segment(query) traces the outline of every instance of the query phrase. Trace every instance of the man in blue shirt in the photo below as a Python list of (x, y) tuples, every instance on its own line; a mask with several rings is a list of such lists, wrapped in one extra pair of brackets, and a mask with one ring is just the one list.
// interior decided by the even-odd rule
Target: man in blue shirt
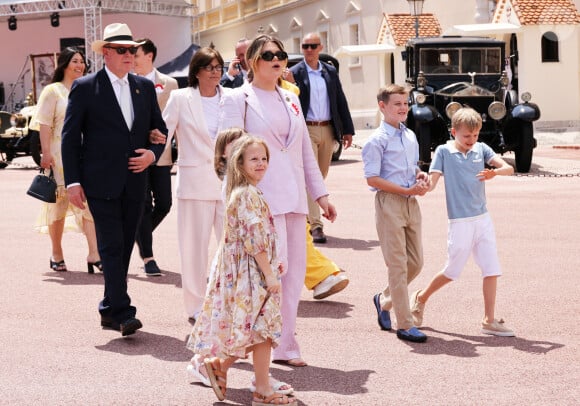
[[(302, 47), (304, 59), (290, 69), (292, 75), (286, 77), (288, 81), (295, 80), (295, 85), (300, 89), (299, 97), (302, 109), (309, 133), (315, 156), (317, 160), (323, 177), (327, 176), (332, 158), (335, 142), (343, 143), (345, 150), (351, 146), (354, 133), (354, 127), (345, 95), (342, 88), (338, 73), (334, 66), (321, 61), (319, 57), (323, 47), (319, 33), (309, 33), (304, 36)], [(309, 198), (308, 200), (309, 208), (308, 221), (311, 227), (311, 234), (315, 243), (326, 243), (327, 239), (323, 229), (323, 224), (318, 204)]]
[(415, 196), (425, 194), (429, 187), (428, 175), (420, 170), (417, 164), (419, 159), (419, 150), (415, 134), (402, 123), (407, 119), (409, 90), (401, 86), (393, 84), (379, 89), (377, 97), (378, 105), (384, 119), (380, 126), (367, 141), (362, 152), (364, 167), (364, 175), (371, 190), (375, 192), (376, 227), (381, 248), (388, 271), (388, 285), (383, 292), (375, 295), (373, 299), (378, 315), (379, 326), (384, 330), (391, 330), (390, 309), (394, 310), (397, 321), (397, 338), (414, 342), (424, 342), (428, 337), (415, 327), (409, 305), (408, 285), (421, 271), (423, 264), (423, 253), (421, 235), (421, 212)]

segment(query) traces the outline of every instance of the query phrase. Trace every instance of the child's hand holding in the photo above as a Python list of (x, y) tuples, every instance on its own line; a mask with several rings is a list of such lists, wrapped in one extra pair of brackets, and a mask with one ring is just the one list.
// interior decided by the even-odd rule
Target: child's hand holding
[(491, 169), (484, 169), (476, 175), (479, 179), (481, 181), (489, 180), (496, 176), (496, 174), (495, 170)]
[(271, 293), (279, 293), (281, 288), (281, 285), (277, 275), (273, 274), (275, 273), (271, 273), (265, 276), (266, 290)]

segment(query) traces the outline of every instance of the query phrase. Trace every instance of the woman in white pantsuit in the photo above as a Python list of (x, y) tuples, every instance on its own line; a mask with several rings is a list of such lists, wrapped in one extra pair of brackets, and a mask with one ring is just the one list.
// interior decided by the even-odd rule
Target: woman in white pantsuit
[(186, 313), (190, 319), (195, 319), (200, 310), (205, 296), (209, 255), (208, 250), (212, 228), (219, 242), (222, 233), (224, 209), (221, 192), (221, 182), (215, 174), (213, 164), (215, 140), (217, 130), (219, 105), (225, 90), (218, 84), (222, 74), (223, 60), (218, 51), (206, 47), (198, 50), (189, 64), (188, 88), (173, 90), (162, 114), (170, 133), (167, 142), (171, 142), (171, 137), (175, 134), (178, 147), (177, 174), (176, 185), (178, 234), (181, 263), (182, 286)]
[(250, 70), (249, 77), (251, 81), (225, 95), (220, 113), (219, 128), (223, 129), (231, 127), (241, 127), (251, 134), (264, 138), (270, 150), (270, 161), (268, 171), (258, 186), (263, 193), (273, 215), (280, 248), (279, 257), (286, 271), (282, 278), (282, 335), (280, 344), (273, 352), (273, 359), (295, 366), (305, 366), (295, 334), (297, 310), (305, 275), (306, 261), (306, 215), (308, 211), (306, 192), (320, 205), (326, 218), (333, 222), (336, 216), (335, 208), (328, 200), (328, 195), (311, 144), (304, 117), (300, 109), (300, 102), (296, 95), (277, 86), (277, 81), (286, 66), (288, 57), (279, 40), (266, 35), (260, 35), (254, 39), (248, 48), (246, 55)]

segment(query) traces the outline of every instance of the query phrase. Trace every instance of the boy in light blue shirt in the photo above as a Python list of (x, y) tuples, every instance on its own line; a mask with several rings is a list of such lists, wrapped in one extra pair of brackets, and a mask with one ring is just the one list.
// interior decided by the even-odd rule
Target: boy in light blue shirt
[(421, 271), (423, 264), (423, 252), (421, 236), (421, 212), (415, 196), (423, 196), (428, 191), (428, 174), (420, 170), (417, 164), (419, 159), (419, 148), (415, 134), (403, 124), (408, 114), (408, 90), (402, 86), (391, 84), (380, 89), (377, 96), (378, 106), (384, 118), (380, 126), (367, 141), (362, 152), (365, 178), (372, 191), (375, 191), (375, 221), (379, 240), (385, 263), (388, 269), (388, 286), (372, 298), (378, 315), (378, 324), (382, 330), (391, 330), (390, 309), (394, 310), (397, 323), (397, 338), (413, 342), (426, 342), (427, 336), (415, 327), (409, 305), (408, 285)]
[[(461, 108), (452, 117), (452, 133), (454, 140), (437, 148), (430, 168), (431, 190), (435, 188), (441, 175), (445, 175), (445, 185), (446, 201), (449, 221), (448, 232), (448, 258), (443, 270), (436, 275), (425, 289), (416, 291), (411, 297), (410, 304), (415, 326), (419, 327), (422, 323), (425, 304), (431, 295), (450, 282), (458, 278), (471, 254), (483, 273), (484, 316), (482, 323), (482, 333), (498, 336), (514, 336), (513, 331), (506, 327), (502, 320), (495, 320), (495, 305), (497, 282), (497, 277), (501, 275), (493, 224), (486, 206), (485, 181), (493, 178), (497, 175), (512, 175), (514, 170), (487, 145), (476, 141), (482, 126), (481, 115), (471, 108)], [(486, 169), (485, 164), (491, 165), (495, 169)]]

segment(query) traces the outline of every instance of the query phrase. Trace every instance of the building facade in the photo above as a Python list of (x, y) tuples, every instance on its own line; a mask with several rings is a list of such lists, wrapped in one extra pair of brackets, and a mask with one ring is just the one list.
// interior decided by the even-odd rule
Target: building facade
[[(441, 34), (485, 35), (506, 41), (509, 53), (512, 46), (517, 46), (519, 86), (520, 92), (529, 91), (542, 110), (542, 116), (537, 125), (547, 128), (580, 128), (579, 35), (578, 0), (425, 0), (422, 14), (416, 19), (410, 15), (409, 2), (405, 0), (382, 0), (378, 1), (348, 0), (249, 0), (242, 1), (215, 0), (194, 1), (198, 9), (196, 20), (201, 46), (213, 43), (226, 59), (233, 57), (234, 45), (241, 37), (251, 38), (260, 33), (271, 34), (281, 39), (289, 53), (300, 53), (300, 41), (304, 34), (313, 31), (320, 32), (325, 52), (338, 57), (340, 64), (340, 77), (348, 98), (356, 128), (373, 128), (379, 120), (375, 99), (376, 90), (383, 84), (392, 82), (403, 83), (405, 79), (402, 51), (407, 40), (416, 35), (415, 20), (420, 36), (433, 36)], [(547, 42), (558, 51), (559, 60), (542, 59), (542, 44)], [(566, 94), (567, 106), (553, 102), (554, 94)], [(465, 28), (480, 23), (473, 31), (460, 31)], [(508, 24), (512, 29), (497, 29), (501, 24)], [(545, 77), (563, 79), (546, 82)]]

